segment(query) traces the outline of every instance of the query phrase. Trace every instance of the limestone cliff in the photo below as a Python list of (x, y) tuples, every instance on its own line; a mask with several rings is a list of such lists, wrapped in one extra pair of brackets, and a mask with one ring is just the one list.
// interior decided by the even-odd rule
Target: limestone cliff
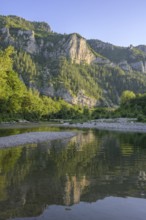
[(84, 62), (89, 64), (96, 60), (96, 57), (91, 50), (87, 44), (86, 40), (80, 36), (76, 34), (71, 34), (68, 39), (63, 45), (64, 51), (66, 56), (68, 56), (73, 62), (78, 63), (84, 63)]
[(6, 44), (11, 45), (18, 49), (22, 49), (30, 54), (35, 55), (40, 55), (47, 59), (51, 58), (56, 59), (62, 56), (66, 57), (72, 60), (72, 62), (80, 64), (83, 63), (91, 64), (92, 63), (106, 64), (110, 63), (109, 60), (92, 51), (87, 42), (84, 38), (77, 34), (76, 33), (68, 35), (60, 35), (59, 37), (54, 34), (54, 38), (56, 38), (56, 40), (54, 43), (53, 35), (43, 38), (45, 37), (38, 37), (36, 36), (34, 31), (32, 30), (10, 29), (5, 27), (5, 28), (0, 29), (0, 33), (2, 38)]

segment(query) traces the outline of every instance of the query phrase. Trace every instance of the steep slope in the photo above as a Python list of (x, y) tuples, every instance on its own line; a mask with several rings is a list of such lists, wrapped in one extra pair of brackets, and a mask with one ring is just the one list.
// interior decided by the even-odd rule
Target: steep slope
[(30, 22), (25, 20), (25, 19), (14, 16), (0, 16), (0, 32), (3, 46), (3, 43), (13, 45), (16, 49), (21, 49), (31, 54), (36, 55), (41, 55), (45, 58), (59, 58), (60, 56), (64, 56), (72, 60), (72, 62), (78, 63), (82, 63), (84, 62), (90, 64), (94, 62), (99, 63), (105, 63), (109, 61), (100, 55), (92, 51), (85, 39), (78, 34), (74, 33), (75, 34), (65, 35), (57, 34), (52, 32), (50, 27), (47, 23), (43, 22)]
[(11, 45), (15, 48), (14, 65), (15, 70), (18, 72), (20, 79), (24, 82), (27, 87), (37, 89), (41, 94), (53, 97), (62, 98), (70, 103), (90, 106), (109, 106), (118, 105), (119, 103), (122, 92), (127, 89), (134, 91), (136, 93), (141, 93), (146, 92), (146, 50), (144, 45), (133, 47), (120, 47), (97, 40), (87, 40), (78, 34), (74, 33), (69, 35), (63, 34), (58, 34), (53, 32), (48, 24), (44, 22), (31, 22), (15, 16), (0, 16), (0, 46), (3, 49)]

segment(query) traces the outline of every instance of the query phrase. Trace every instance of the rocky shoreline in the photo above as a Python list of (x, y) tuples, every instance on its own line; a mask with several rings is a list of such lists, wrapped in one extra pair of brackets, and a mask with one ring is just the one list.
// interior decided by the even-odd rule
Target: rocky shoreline
[(44, 142), (53, 140), (62, 139), (70, 138), (76, 135), (76, 133), (74, 132), (30, 132), (26, 133), (15, 135), (8, 136), (4, 137), (0, 137), (0, 148), (10, 147), (19, 146), (19, 145), (35, 143)]
[(110, 130), (116, 131), (133, 132), (142, 132), (146, 133), (146, 123), (144, 123), (136, 122), (136, 119), (119, 118), (117, 119), (100, 119), (94, 120), (87, 122), (81, 123), (77, 123), (73, 124), (65, 123), (62, 125), (60, 126), (66, 127), (83, 128), (95, 129)]

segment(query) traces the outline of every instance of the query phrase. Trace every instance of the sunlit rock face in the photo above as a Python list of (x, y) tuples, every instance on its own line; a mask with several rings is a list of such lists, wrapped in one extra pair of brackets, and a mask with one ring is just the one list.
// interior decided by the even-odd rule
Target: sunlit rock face
[(70, 35), (69, 39), (65, 42), (64, 47), (66, 54), (73, 62), (78, 63), (82, 63), (84, 62), (89, 64), (95, 60), (96, 58), (95, 56), (89, 48), (85, 39), (76, 34), (71, 34), (73, 35)]

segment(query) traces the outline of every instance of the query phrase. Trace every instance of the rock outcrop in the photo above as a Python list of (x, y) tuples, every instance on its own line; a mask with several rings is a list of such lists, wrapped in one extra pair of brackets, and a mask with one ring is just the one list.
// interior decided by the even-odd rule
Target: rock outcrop
[(18, 30), (17, 35), (17, 42), (14, 42), (14, 46), (18, 47), (16, 48), (20, 47), (27, 52), (31, 54), (37, 54), (39, 51), (39, 47), (36, 42), (35, 38), (35, 34), (34, 31), (30, 30), (24, 30), (26, 31), (20, 30)]
[(121, 47), (113, 45), (112, 44), (103, 42), (95, 39), (96, 40), (89, 40), (87, 41), (92, 48), (92, 49), (101, 54), (110, 60), (110, 62), (114, 63), (119, 66), (122, 70), (127, 71), (138, 71), (144, 73), (146, 72), (146, 45), (140, 45), (136, 47), (135, 47), (131, 45), (128, 47)]
[(119, 63), (118, 64), (121, 69), (125, 71), (131, 71), (131, 68), (127, 61), (125, 61), (127, 60), (123, 61)]
[(80, 90), (76, 96), (71, 93), (72, 92), (68, 90), (63, 87), (61, 88), (59, 88), (55, 90), (56, 89), (52, 86), (54, 85), (48, 85), (50, 86), (43, 87), (41, 91), (42, 94), (52, 97), (60, 97), (66, 101), (67, 102), (71, 104), (85, 106), (92, 107), (98, 105), (100, 105), (95, 98), (91, 97), (90, 97), (87, 95), (86, 95), (84, 90)]
[(70, 58), (73, 62), (78, 63), (84, 63), (84, 62), (89, 64), (96, 60), (96, 57), (91, 50), (87, 44), (86, 40), (78, 35), (77, 34), (73, 34), (71, 35), (70, 35), (68, 40), (63, 44), (63, 46), (66, 56)]
[(55, 43), (53, 42), (49, 39), (48, 40), (41, 38), (43, 39), (36, 39), (34, 30), (22, 30), (20, 29), (16, 30), (12, 30), (8, 28), (2, 28), (1, 30), (0, 28), (0, 33), (5, 43), (9, 45), (9, 44), (14, 46), (16, 48), (22, 49), (30, 54), (35, 55), (40, 55), (40, 54), (46, 59), (47, 59), (51, 58), (56, 59), (62, 56), (69, 58), (73, 63), (79, 63), (77, 64), (85, 63), (89, 64), (93, 63), (104, 64), (109, 64), (110, 62), (109, 60), (105, 58), (94, 53), (93, 52), (89, 46), (86, 40), (86, 39), (75, 33), (68, 36), (66, 36), (62, 35)]
[(146, 61), (140, 61), (136, 62), (130, 63), (131, 68), (136, 71), (138, 71), (144, 73), (146, 72)]

